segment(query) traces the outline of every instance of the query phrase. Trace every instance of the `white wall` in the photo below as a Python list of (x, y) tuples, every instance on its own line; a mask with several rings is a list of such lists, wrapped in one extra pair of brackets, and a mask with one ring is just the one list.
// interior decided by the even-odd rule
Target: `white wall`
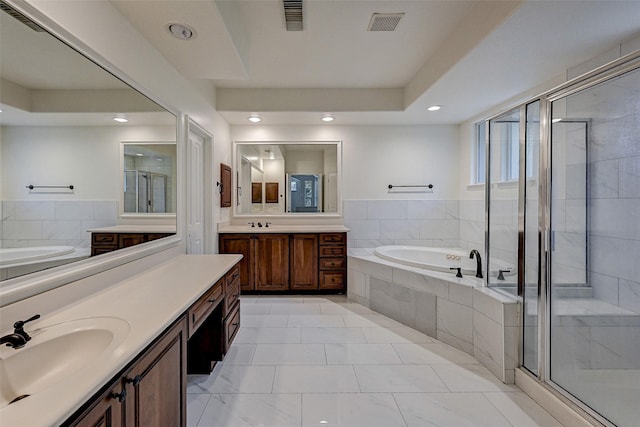
[[(118, 200), (120, 196), (120, 143), (127, 141), (176, 141), (176, 128), (171, 126), (73, 127), (41, 127), (11, 126), (2, 128), (2, 143), (1, 148), (3, 161), (0, 188), (3, 200), (49, 200), (54, 199), (77, 200)], [(55, 194), (30, 192), (24, 187), (29, 184), (40, 185), (74, 185), (73, 193), (58, 192)]]
[[(231, 136), (233, 140), (252, 141), (343, 141), (343, 156), (342, 173), (343, 199), (386, 199), (443, 200), (456, 198), (458, 187), (458, 129), (454, 126), (343, 126), (335, 125), (313, 126), (249, 126), (231, 126)], [(388, 192), (388, 184), (399, 185), (434, 184), (433, 193), (424, 193)]]

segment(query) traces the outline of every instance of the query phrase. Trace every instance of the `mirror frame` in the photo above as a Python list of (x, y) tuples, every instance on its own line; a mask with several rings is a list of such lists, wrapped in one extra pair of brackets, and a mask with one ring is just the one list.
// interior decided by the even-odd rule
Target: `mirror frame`
[(104, 254), (98, 257), (90, 257), (83, 260), (17, 277), (0, 282), (0, 308), (5, 307), (17, 302), (89, 277), (171, 249), (184, 253), (185, 249), (184, 236), (186, 188), (184, 176), (186, 168), (186, 153), (184, 140), (187, 132), (187, 116), (153, 96), (107, 60), (34, 7), (22, 1), (8, 0), (7, 4), (36, 23), (50, 34), (117, 78), (173, 115), (176, 119), (177, 190), (176, 234), (172, 236)]
[[(167, 213), (142, 213), (124, 212), (124, 191), (120, 191), (119, 198), (119, 218), (124, 219), (150, 219), (154, 220), (163, 219), (175, 219), (177, 212)], [(120, 169), (120, 189), (124, 188), (124, 165), (125, 145), (176, 145), (176, 167), (178, 162), (178, 156), (177, 141), (120, 141), (120, 159), (119, 157)], [(178, 191), (178, 178), (176, 175), (176, 196)], [(176, 212), (178, 208), (176, 204)]]
[[(239, 218), (263, 217), (274, 218), (301, 219), (321, 219), (342, 218), (342, 152), (342, 140), (318, 140), (310, 141), (300, 140), (298, 141), (233, 141), (232, 153), (235, 172), (233, 175), (233, 192), (232, 196), (233, 210), (233, 218)], [(238, 212), (238, 200), (237, 202), (238, 190), (237, 174), (241, 157), (239, 154), (239, 148), (245, 145), (336, 145), (337, 159), (336, 164), (338, 188), (337, 189), (337, 212), (331, 212), (308, 213), (298, 212), (286, 212), (277, 214), (261, 213), (244, 213)]]

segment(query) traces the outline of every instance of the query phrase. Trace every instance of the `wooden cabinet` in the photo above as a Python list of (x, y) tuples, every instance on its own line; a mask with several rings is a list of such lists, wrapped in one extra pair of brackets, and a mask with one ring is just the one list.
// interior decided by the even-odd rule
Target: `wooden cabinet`
[(290, 290), (318, 290), (318, 235), (314, 234), (294, 234), (290, 236)]
[(254, 236), (254, 253), (253, 266), (255, 273), (255, 289), (259, 291), (280, 291), (289, 289), (289, 239), (287, 234), (262, 234)]
[(187, 325), (186, 320), (183, 316), (178, 322), (141, 356), (124, 378), (126, 394), (125, 407), (125, 422), (127, 426), (148, 426), (169, 427), (186, 425), (186, 362), (187, 340)]
[(240, 281), (241, 291), (248, 292), (255, 290), (253, 270), (252, 264), (253, 260), (252, 250), (253, 246), (253, 236), (250, 234), (220, 234), (219, 241), (219, 252), (227, 254), (242, 254), (243, 258), (238, 265), (240, 276)]
[(173, 427), (186, 425), (186, 359), (187, 325), (186, 318), (183, 316), (177, 321), (127, 367), (123, 375), (113, 380), (109, 386), (95, 397), (63, 425), (68, 426), (97, 427), (144, 426)]
[(267, 203), (279, 203), (279, 183), (277, 182), (268, 182), (266, 183), (265, 184), (265, 196), (266, 194), (265, 201)]
[(347, 250), (346, 233), (326, 233), (320, 235), (319, 251), (320, 253), (319, 264), (320, 268), (319, 285), (319, 289), (324, 290), (343, 290), (346, 285), (347, 263)]
[(232, 203), (231, 188), (232, 190), (232, 170), (230, 166), (221, 163), (220, 166), (221, 173), (220, 180), (220, 185), (221, 207), (231, 207)]
[(121, 383), (120, 379), (108, 387), (105, 391), (94, 399), (94, 404), (88, 407), (85, 412), (80, 415), (77, 419), (69, 424), (63, 424), (68, 426), (79, 427), (119, 427), (124, 426), (123, 413), (123, 405), (115, 396), (122, 391)]
[(226, 275), (215, 283), (188, 311), (189, 331), (188, 354), (188, 362), (187, 369), (189, 374), (209, 374), (213, 369), (218, 361), (222, 361), (240, 326), (240, 268), (237, 263)]
[(91, 256), (99, 255), (105, 253), (124, 248), (166, 237), (173, 235), (175, 233), (134, 233), (112, 232), (92, 232), (91, 247)]
[(210, 373), (216, 361), (222, 360), (240, 327), (240, 267), (237, 263), (224, 277), (219, 280), (192, 305), (189, 309), (103, 388), (62, 425), (66, 427), (147, 427), (186, 427), (186, 383), (188, 366), (196, 360), (199, 373)]
[(337, 233), (305, 233), (223, 234), (219, 234), (219, 243), (220, 253), (235, 253), (245, 256), (239, 265), (241, 292), (275, 291), (316, 291), (320, 290), (340, 292), (344, 292), (347, 284), (347, 245), (346, 232)]

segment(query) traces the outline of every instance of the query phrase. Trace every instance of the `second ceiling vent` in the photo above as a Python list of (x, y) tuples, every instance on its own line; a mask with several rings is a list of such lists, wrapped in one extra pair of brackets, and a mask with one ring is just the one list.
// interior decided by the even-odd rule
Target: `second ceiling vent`
[(303, 31), (303, 0), (283, 0), (284, 15), (285, 21), (286, 31)]
[(395, 31), (396, 28), (400, 20), (404, 15), (404, 13), (373, 13), (369, 24), (368, 31)]

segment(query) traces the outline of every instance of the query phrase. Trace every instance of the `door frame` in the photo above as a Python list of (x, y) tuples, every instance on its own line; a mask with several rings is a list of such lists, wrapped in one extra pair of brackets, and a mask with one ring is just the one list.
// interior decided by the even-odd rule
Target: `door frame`
[[(196, 194), (188, 187), (186, 193), (186, 226), (188, 230), (189, 225), (188, 221), (189, 215), (195, 204), (196, 197), (200, 197), (201, 204), (203, 208), (203, 253), (214, 253), (213, 228), (214, 219), (212, 173), (214, 137), (200, 125), (188, 116), (186, 116), (186, 135), (185, 139), (187, 147), (187, 165), (191, 164), (191, 153), (188, 148), (189, 142), (189, 137), (192, 133), (203, 139), (204, 143), (203, 150), (203, 195)], [(186, 240), (187, 248), (189, 248), (189, 235), (187, 231)]]

